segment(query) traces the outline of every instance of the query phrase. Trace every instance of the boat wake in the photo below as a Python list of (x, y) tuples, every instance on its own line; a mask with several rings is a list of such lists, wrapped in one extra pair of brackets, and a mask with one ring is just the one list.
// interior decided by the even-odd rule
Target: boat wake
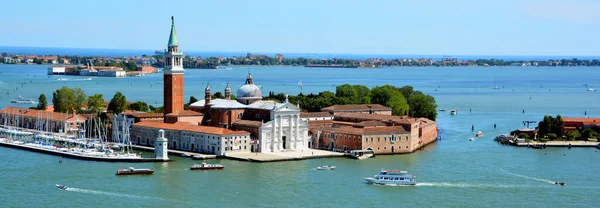
[(143, 199), (154, 199), (158, 200), (171, 201), (163, 198), (158, 197), (154, 197), (140, 196), (127, 194), (119, 193), (108, 192), (91, 190), (87, 189), (73, 188), (69, 187), (64, 191), (70, 191), (74, 192), (92, 194), (109, 196), (122, 197), (132, 198)]
[(552, 184), (555, 184), (555, 181), (554, 181), (547, 179), (532, 177), (523, 175), (510, 172), (506, 171), (507, 174), (512, 175), (518, 177), (519, 177), (536, 181), (541, 182)]
[(439, 187), (460, 188), (514, 188), (523, 187), (523, 186), (515, 184), (478, 184), (458, 183), (437, 182), (419, 182), (415, 185), (417, 186), (430, 187)]

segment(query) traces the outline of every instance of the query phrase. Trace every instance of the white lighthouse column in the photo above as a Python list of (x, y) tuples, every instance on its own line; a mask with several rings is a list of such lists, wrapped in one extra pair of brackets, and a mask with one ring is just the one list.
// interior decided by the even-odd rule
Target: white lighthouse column
[(155, 149), (154, 156), (156, 159), (169, 160), (168, 155), (168, 148), (167, 150), (168, 144), (168, 139), (164, 137), (165, 133), (164, 130), (161, 129), (160, 128), (158, 137), (156, 139), (155, 145)]

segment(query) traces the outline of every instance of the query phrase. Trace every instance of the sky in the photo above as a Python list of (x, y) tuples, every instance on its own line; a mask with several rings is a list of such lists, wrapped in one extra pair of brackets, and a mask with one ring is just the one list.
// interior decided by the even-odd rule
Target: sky
[(600, 1), (584, 0), (392, 0), (187, 0), (162, 1), (158, 0), (108, 0), (87, 2), (78, 0), (29, 0), (4, 2), (0, 8), (0, 46), (127, 49), (146, 49), (157, 50), (166, 48), (171, 22), (170, 17), (174, 16), (181, 49), (187, 51), (298, 53), (444, 55), (575, 56), (600, 56)]

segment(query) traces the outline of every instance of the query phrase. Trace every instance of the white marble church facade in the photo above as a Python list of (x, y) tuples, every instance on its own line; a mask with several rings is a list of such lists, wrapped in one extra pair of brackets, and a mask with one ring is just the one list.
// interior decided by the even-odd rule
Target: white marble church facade
[(259, 138), (260, 152), (278, 152), (286, 150), (300, 150), (307, 149), (309, 140), (308, 133), (308, 121), (300, 118), (300, 108), (290, 103), (286, 100), (284, 103), (276, 105), (271, 112), (271, 121), (263, 124), (259, 129)]

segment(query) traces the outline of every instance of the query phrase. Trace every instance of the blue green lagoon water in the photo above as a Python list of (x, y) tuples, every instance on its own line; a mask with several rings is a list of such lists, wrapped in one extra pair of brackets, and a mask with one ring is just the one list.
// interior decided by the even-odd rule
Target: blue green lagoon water
[[(223, 171), (188, 171), (189, 165), (198, 161), (172, 156), (175, 162), (150, 164), (105, 163), (63, 159), (63, 164), (54, 156), (0, 147), (0, 207), (190, 207), (382, 207), (386, 206), (441, 207), (594, 207), (600, 187), (598, 153), (594, 148), (550, 148), (541, 150), (503, 146), (493, 142), (493, 136), (523, 127), (522, 120), (540, 121), (545, 114), (582, 117), (586, 110), (589, 117), (600, 117), (600, 94), (586, 91), (584, 84), (600, 89), (600, 69), (584, 67), (558, 68), (504, 67), (445, 67), (357, 69), (337, 69), (290, 67), (243, 67), (222, 70), (187, 70), (185, 77), (185, 95), (202, 98), (208, 81), (214, 91), (223, 89), (228, 81), (234, 90), (242, 85), (248, 72), (252, 73), (255, 83), (262, 86), (264, 96), (270, 91), (292, 94), (335, 90), (335, 86), (348, 83), (372, 86), (387, 84), (412, 86), (435, 97), (440, 108), (458, 110), (458, 115), (450, 117), (449, 112), (439, 112), (437, 121), (443, 139), (413, 154), (381, 156), (362, 161), (338, 158), (270, 163), (251, 163), (227, 160), (214, 160), (227, 166)], [(91, 81), (81, 80), (85, 77), (46, 75), (46, 66), (24, 65), (0, 65), (0, 107), (11, 105), (9, 101), (19, 95), (36, 99), (41, 92), (51, 97), (51, 92), (62, 86), (81, 87), (87, 94), (102, 93), (108, 101), (117, 90), (123, 92), (129, 100), (142, 100), (154, 105), (162, 106), (162, 73), (143, 77), (107, 78), (93, 77)], [(382, 168), (404, 169), (417, 176), (419, 184), (414, 187), (392, 187), (365, 185), (363, 178), (376, 174)], [(115, 177), (116, 169), (130, 166), (156, 169), (155, 175), (149, 176)], [(472, 142), (471, 124), (486, 135)], [(336, 165), (335, 171), (317, 171), (313, 169), (321, 165)], [(59, 191), (53, 186), (57, 183), (73, 187), (67, 191)], [(554, 185), (553, 181), (563, 181), (568, 184), (563, 187)], [(300, 79), (304, 86), (301, 90), (297, 85)], [(501, 86), (499, 90), (491, 89), (496, 85)]]

